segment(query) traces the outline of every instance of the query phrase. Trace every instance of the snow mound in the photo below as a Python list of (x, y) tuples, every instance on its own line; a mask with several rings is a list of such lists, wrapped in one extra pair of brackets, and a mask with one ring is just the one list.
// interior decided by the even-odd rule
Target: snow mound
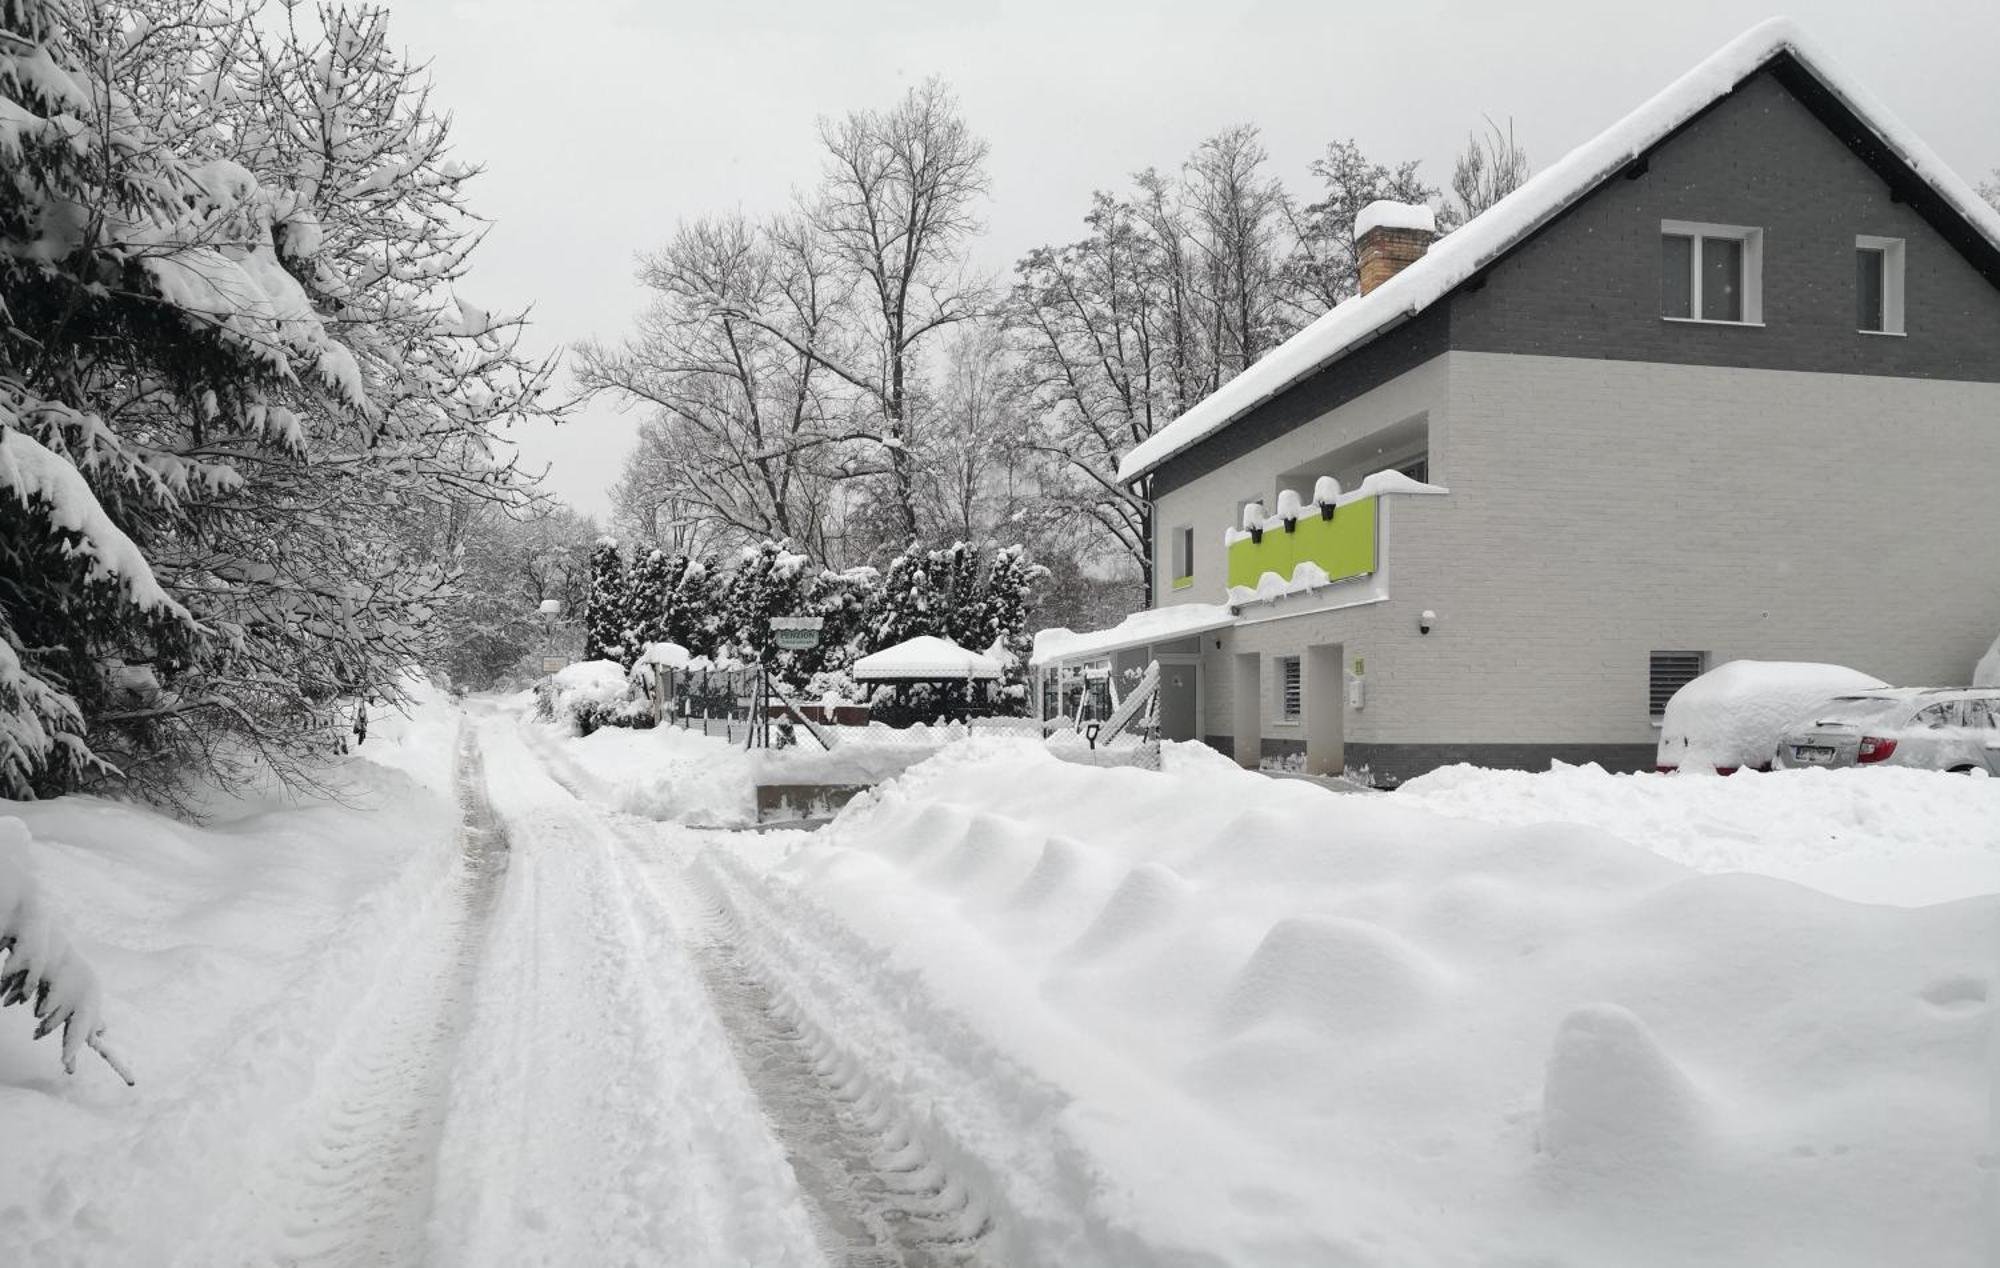
[(1271, 927), (1232, 987), (1222, 1017), (1224, 1030), (1233, 1034), (1278, 1018), (1335, 1035), (1357, 1036), (1404, 1025), (1443, 997), (1447, 974), (1421, 950), (1386, 928), (1358, 920), (1313, 916), (1282, 919)]
[[(1394, 801), (1463, 819), (1518, 826), (1544, 842), (1553, 837), (1546, 824), (1587, 824), (1660, 858), (1710, 873), (1750, 871), (1789, 879), (1854, 901), (1919, 905), (2000, 891), (2000, 782), (1906, 768), (1780, 771), (1720, 779), (1609, 773), (1598, 767), (1558, 765), (1545, 773), (1448, 766), (1408, 782), (1394, 794)], [(1580, 859), (1563, 873), (1579, 877)]]
[(1548, 1062), (1542, 1098), (1542, 1150), (1563, 1171), (1637, 1179), (1691, 1152), (1702, 1138), (1705, 1107), (1693, 1084), (1640, 1019), (1628, 1009), (1610, 1004), (1591, 1004), (1572, 1011), (1561, 1021)]
[(1834, 696), (1889, 686), (1877, 678), (1842, 666), (1821, 663), (1735, 660), (1704, 673), (1679, 689), (1666, 705), (1658, 748), (1658, 764), (1689, 771), (1767, 768), (1785, 729)]
[[(582, 737), (566, 734), (561, 728), (525, 722), (532, 742), (555, 764), (575, 792), (618, 811), (660, 821), (707, 827), (742, 827), (756, 822), (756, 780), (750, 754), (722, 738), (668, 726), (640, 730), (609, 725)], [(589, 681), (602, 684), (607, 676), (593, 673)], [(611, 661), (592, 663), (618, 669)]]
[[(1570, 771), (1518, 778), (1555, 784), (1603, 826), (1571, 822), (1462, 770), (1433, 780), (1434, 795), (1482, 796), (1502, 813), (1489, 822), (1441, 814), (1421, 795), (1344, 795), (1207, 762), (1159, 773), (1068, 764), (1040, 747), (973, 735), (853, 804), (764, 877), (800, 929), (836, 930), (818, 970), (923, 1018), (941, 1051), (988, 1045), (981, 1070), (1009, 1069), (1046, 1094), (1014, 1104), (1007, 1138), (982, 1141), (987, 1156), (1062, 1158), (1065, 1200), (1126, 1239), (1120, 1261), (1241, 1263), (1434, 1262), (1764, 1265), (1777, 1245), (1794, 1261), (1830, 1267), (1977, 1262), (1996, 895), (1910, 909), (1850, 902), (1765, 876), (1705, 875), (1655, 852), (1684, 854), (1713, 869), (1790, 868), (1812, 851), (1892, 857), (1913, 834), (1961, 834), (1966, 852), (1999, 852), (1994, 782), (1906, 772), (1863, 799), (1840, 778), (1689, 780)], [(1849, 838), (1831, 845), (1789, 835), (1823, 797)], [(892, 1045), (854, 1057), (894, 1067), (908, 1050)], [(1656, 790), (1700, 790), (1666, 806)]]

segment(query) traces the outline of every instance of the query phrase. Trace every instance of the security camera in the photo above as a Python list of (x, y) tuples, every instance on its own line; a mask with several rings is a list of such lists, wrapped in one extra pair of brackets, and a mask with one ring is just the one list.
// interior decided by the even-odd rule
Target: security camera
[(1420, 614), (1418, 623), (1420, 634), (1428, 636), (1437, 620), (1436, 613), (1431, 610), (1424, 610)]

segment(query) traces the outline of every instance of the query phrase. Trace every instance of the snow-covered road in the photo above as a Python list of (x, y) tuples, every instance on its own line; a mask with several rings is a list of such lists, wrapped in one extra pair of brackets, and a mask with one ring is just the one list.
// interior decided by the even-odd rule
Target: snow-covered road
[[(1077, 767), (1027, 743), (966, 740), (858, 800), (818, 834), (696, 828), (676, 819), (742, 821), (728, 792), (748, 779), (742, 751), (677, 732), (618, 735), (618, 761), (497, 701), (439, 703), (352, 767), (373, 806), (260, 809), (200, 830), (91, 800), (10, 807), (34, 836), (29, 858), (108, 980), (112, 1017), (137, 1058), (140, 1086), (50, 1073), (47, 1049), (0, 1025), (0, 1117), (37, 1148), (0, 1154), (0, 1264), (163, 1265), (930, 1266), (1596, 1263), (1977, 1264), (1998, 899), (1983, 890), (2000, 788), (1956, 779), (1781, 778), (1716, 786), (1571, 774), (1440, 778), (1427, 796), (1352, 798), (1242, 772), (1199, 747), (1174, 750), (1165, 773)], [(1855, 902), (1750, 872), (1860, 856), (1907, 865), (1943, 852), (1958, 901), (1903, 908)], [(1539, 821), (1548, 800), (1628, 835)]]
[[(517, 1054), (507, 1069), (462, 1072), (445, 1164), (437, 1242), (446, 1262), (601, 1262), (580, 1248), (622, 1236), (633, 1261), (757, 1265), (823, 1261), (849, 1268), (999, 1263), (984, 1256), (993, 1221), (985, 1186), (956, 1147), (938, 1148), (929, 1100), (914, 1104), (868, 1076), (745, 929), (738, 900), (707, 856), (719, 840), (730, 854), (777, 858), (797, 844), (800, 834), (722, 834), (638, 817), (580, 800), (566, 771), (514, 716), (494, 712), (479, 715), (488, 790), (514, 848), (515, 865), (496, 930), (489, 1015), (507, 1033), (475, 1034), (475, 1050)], [(587, 1093), (556, 1107), (528, 1102), (556, 1088), (542, 1056), (565, 1062), (564, 1085), (577, 1085), (572, 1061), (589, 1062), (589, 1082), (643, 1091), (650, 1105)], [(540, 1192), (550, 1173), (589, 1170), (592, 1139), (627, 1161), (557, 1201)], [(604, 1229), (596, 1186), (619, 1196), (607, 1209), (649, 1212), (649, 1219), (625, 1229)], [(551, 1029), (583, 1034), (606, 1025), (620, 1030), (573, 1053), (548, 1038)], [(517, 1122), (490, 1112), (516, 1095)], [(587, 956), (575, 944), (587, 928), (597, 944)], [(522, 1238), (541, 1242), (545, 1255), (523, 1254)], [(505, 961), (518, 953), (532, 958), (518, 973)]]

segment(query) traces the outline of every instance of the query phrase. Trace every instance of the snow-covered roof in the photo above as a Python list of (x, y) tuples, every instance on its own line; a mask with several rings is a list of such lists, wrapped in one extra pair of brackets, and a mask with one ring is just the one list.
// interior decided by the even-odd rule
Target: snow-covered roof
[(1123, 649), (1181, 638), (1234, 624), (1238, 618), (1227, 605), (1188, 602), (1134, 613), (1112, 628), (1077, 633), (1066, 628), (1043, 629), (1036, 634), (1030, 664), (1041, 667), (1060, 662), (1100, 658)]
[(850, 676), (858, 681), (912, 681), (954, 679), (994, 680), (1002, 677), (1001, 665), (990, 656), (968, 650), (947, 639), (925, 634), (859, 659), (852, 666)]
[(1356, 217), (1353, 234), (1358, 238), (1375, 228), (1404, 229), (1435, 233), (1437, 225), (1434, 210), (1426, 204), (1405, 203), (1393, 200), (1376, 200), (1365, 206)]
[(1792, 20), (1779, 18), (1760, 24), (1726, 45), (1613, 126), (1573, 150), (1372, 291), (1338, 305), (1135, 448), (1122, 461), (1117, 479), (1132, 482), (1392, 325), (1421, 313), (1664, 139), (1780, 54), (1788, 53), (1944, 201), (2000, 251), (2000, 215), (1876, 99), (1839, 67)]

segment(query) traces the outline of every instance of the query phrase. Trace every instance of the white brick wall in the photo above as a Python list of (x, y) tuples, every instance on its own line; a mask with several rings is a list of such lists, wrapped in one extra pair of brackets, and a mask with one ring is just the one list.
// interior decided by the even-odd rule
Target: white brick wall
[[(1429, 410), (1436, 479), (1454, 491), (1445, 499), (1390, 499), (1388, 525), (1389, 602), (1245, 626), (1205, 641), (1208, 732), (1228, 733), (1234, 651), (1264, 654), (1265, 735), (1278, 736), (1268, 658), (1336, 640), (1367, 661), (1365, 709), (1347, 714), (1348, 741), (1649, 743), (1656, 735), (1646, 716), (1647, 653), (1654, 649), (1705, 649), (1716, 663), (1735, 657), (1829, 660), (1902, 684), (1961, 682), (2000, 627), (2000, 385), (1453, 352), (1161, 500), (1161, 522), (1225, 523), (1237, 498), (1286, 469), (1368, 430)], [(1215, 601), (1222, 591), (1220, 543), (1198, 557), (1195, 587), (1165, 598)], [(1440, 615), (1434, 633), (1419, 637), (1415, 614), (1428, 607)]]

